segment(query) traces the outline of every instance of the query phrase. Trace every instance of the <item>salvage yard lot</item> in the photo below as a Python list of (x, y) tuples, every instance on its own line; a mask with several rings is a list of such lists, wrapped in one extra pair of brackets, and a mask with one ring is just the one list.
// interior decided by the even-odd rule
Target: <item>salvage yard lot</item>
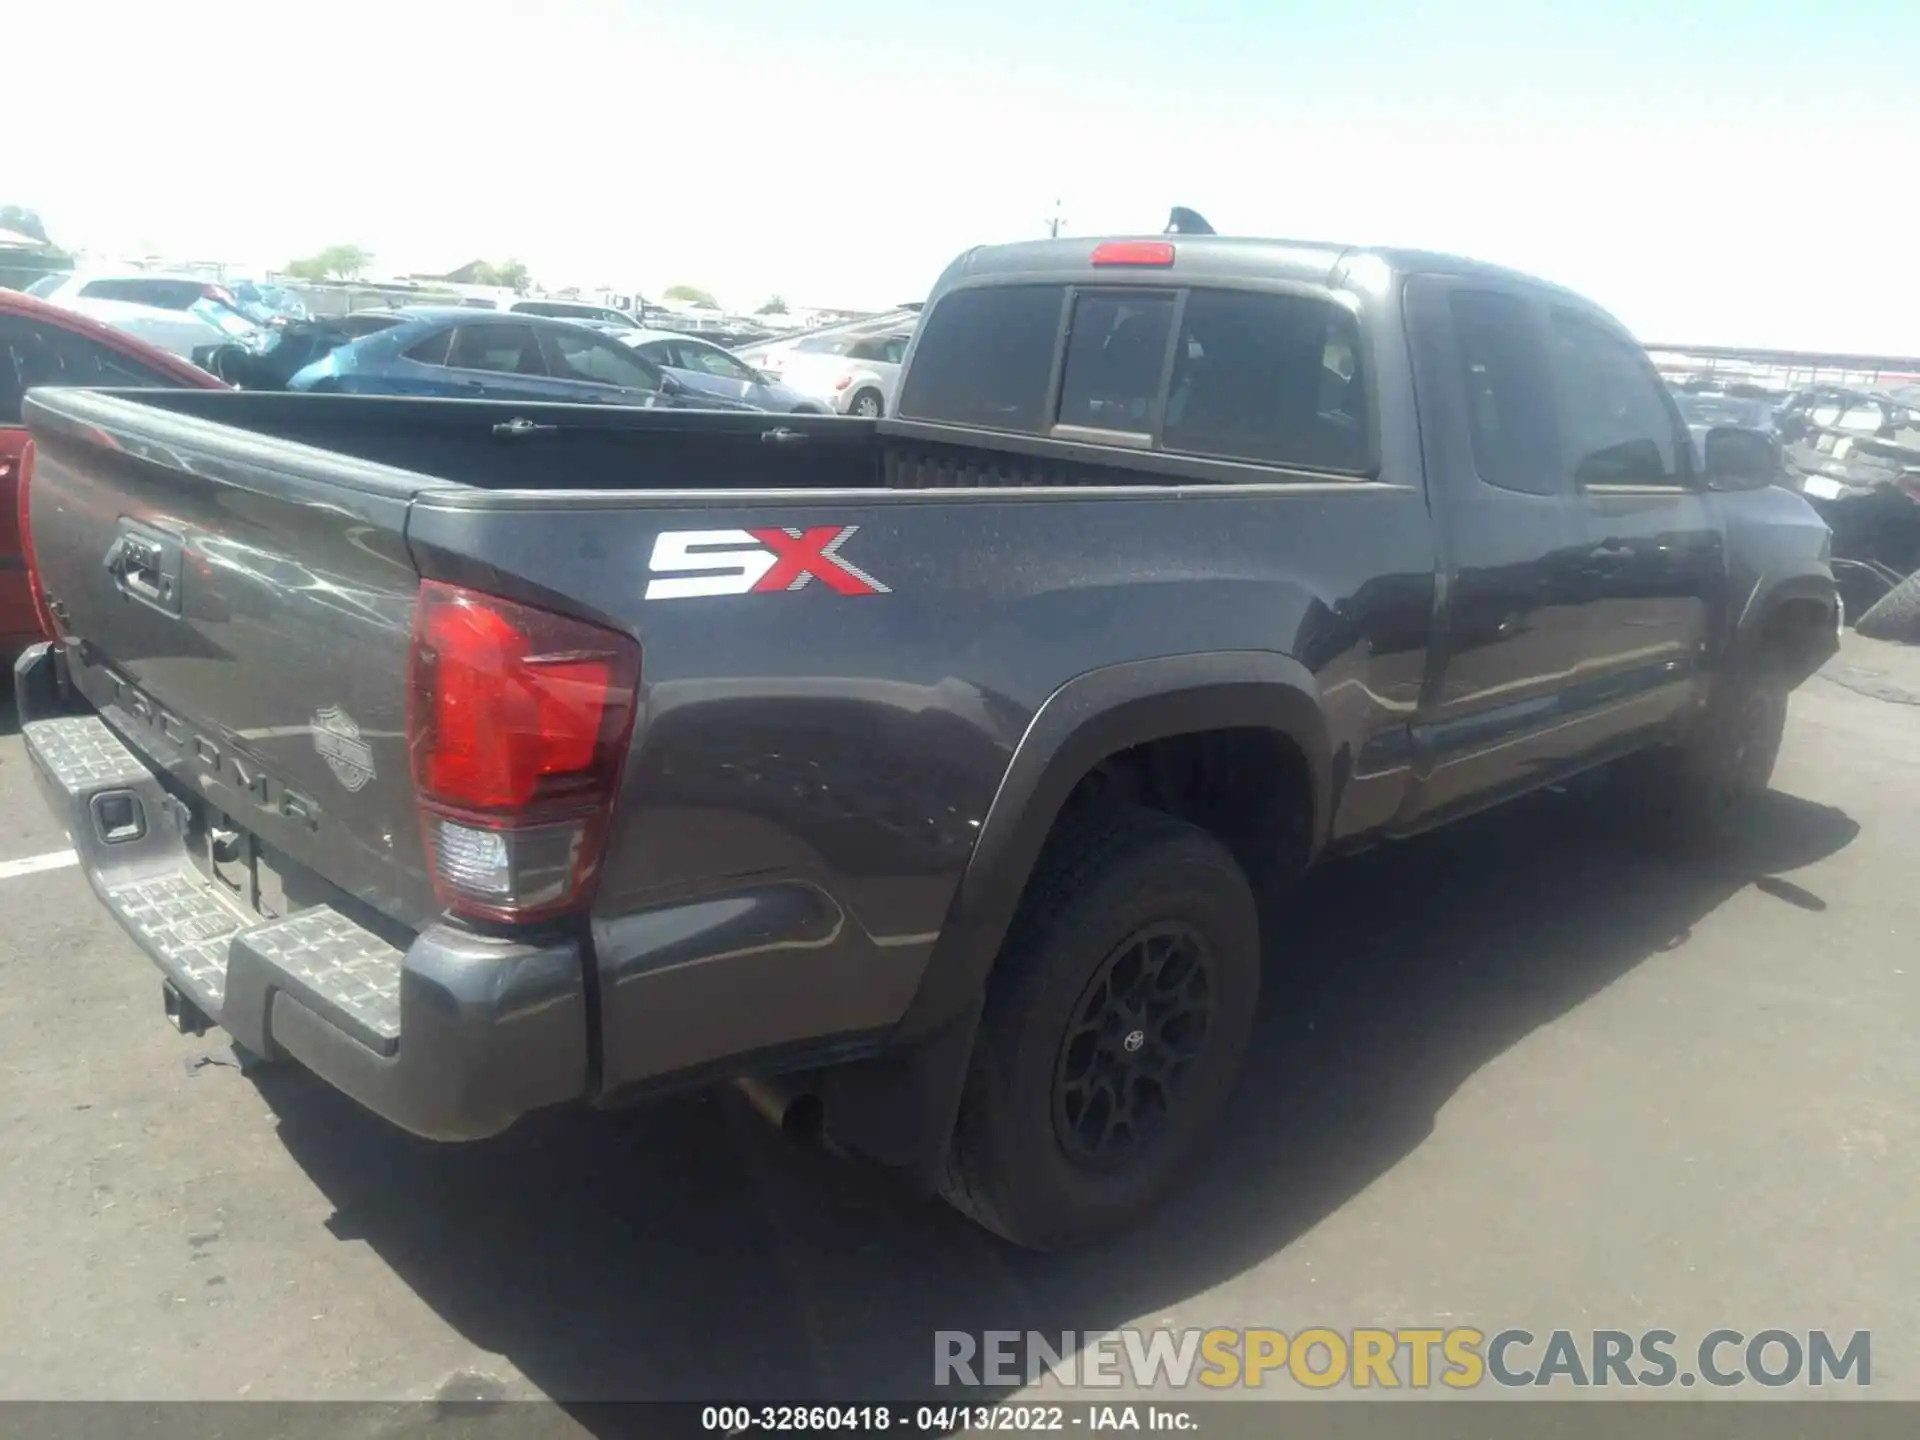
[[(1550, 794), (1437, 836), (1333, 866), (1277, 920), (1265, 1010), (1224, 1144), (1172, 1204), (1120, 1244), (1054, 1259), (1015, 1254), (945, 1210), (774, 1135), (729, 1093), (677, 1098), (619, 1114), (543, 1116), (481, 1147), (439, 1148), (404, 1136), (294, 1070), (242, 1076), (216, 1037), (182, 1039), (161, 1022), (158, 976), (99, 910), (72, 866), (0, 879), (0, 1267), (0, 1397), (375, 1399), (549, 1394), (561, 1400), (908, 1397), (927, 1390), (936, 1329), (1100, 1330), (1125, 1324), (1560, 1327), (1872, 1330), (1874, 1395), (1920, 1399), (1920, 1119), (1920, 745), (1920, 654), (1849, 638), (1840, 659), (1798, 693), (1776, 788), (1743, 856), (1725, 868), (1681, 867), (1622, 849), (1587, 798)], [(66, 847), (33, 790), (11, 710), (0, 709), (0, 865)]]

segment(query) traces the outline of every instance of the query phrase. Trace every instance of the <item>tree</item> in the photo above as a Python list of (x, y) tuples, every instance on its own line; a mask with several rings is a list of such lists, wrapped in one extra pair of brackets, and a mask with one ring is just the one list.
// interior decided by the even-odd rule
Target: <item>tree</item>
[(371, 264), (372, 256), (358, 245), (331, 245), (313, 256), (292, 261), (287, 268), (287, 273), (295, 278), (313, 281), (356, 278)]
[(496, 283), (512, 289), (519, 294), (526, 294), (532, 283), (528, 267), (522, 262), (516, 259), (509, 259), (503, 265), (495, 267)]
[(776, 315), (783, 316), (789, 313), (788, 306), (782, 297), (776, 294), (768, 299), (755, 313), (761, 315)]
[(43, 223), (37, 212), (22, 206), (12, 205), (0, 205), (0, 230), (9, 230), (45, 245), (51, 244)]
[(672, 285), (663, 292), (663, 298), (691, 304), (702, 308), (719, 309), (718, 303), (709, 292), (687, 285)]

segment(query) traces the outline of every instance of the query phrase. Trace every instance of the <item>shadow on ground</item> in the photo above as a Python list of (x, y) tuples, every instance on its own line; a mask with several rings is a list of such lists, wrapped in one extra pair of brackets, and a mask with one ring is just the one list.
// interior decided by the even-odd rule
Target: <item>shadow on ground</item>
[[(1000, 1245), (934, 1202), (908, 1197), (879, 1176), (784, 1142), (726, 1092), (613, 1115), (555, 1114), (478, 1147), (438, 1148), (399, 1134), (295, 1070), (260, 1077), (292, 1154), (334, 1202), (337, 1236), (367, 1242), (445, 1320), (560, 1400), (923, 1397), (930, 1387), (934, 1329), (1103, 1329), (1154, 1313), (1259, 1263), (1339, 1207), (1424, 1140), (1438, 1110), (1468, 1075), (1523, 1037), (1675, 944), (1738, 888), (1837, 852), (1858, 830), (1841, 811), (1774, 794), (1737, 860), (1710, 870), (1632, 858), (1573, 797), (1554, 793), (1415, 842), (1329, 866), (1273, 922), (1276, 945), (1251, 1060), (1222, 1145), (1183, 1192), (1118, 1251), (1035, 1258)], [(1817, 912), (1820, 898), (1791, 882), (1768, 880), (1770, 894)]]

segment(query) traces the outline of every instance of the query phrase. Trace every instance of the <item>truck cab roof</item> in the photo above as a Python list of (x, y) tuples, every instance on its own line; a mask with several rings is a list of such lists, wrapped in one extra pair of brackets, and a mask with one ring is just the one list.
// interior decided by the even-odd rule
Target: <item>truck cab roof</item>
[[(1201, 279), (1230, 283), (1280, 280), (1313, 285), (1331, 285), (1338, 267), (1366, 257), (1395, 274), (1427, 274), (1479, 279), (1504, 285), (1524, 284), (1560, 295), (1588, 310), (1595, 307), (1582, 296), (1538, 277), (1486, 262), (1420, 249), (1285, 239), (1207, 235), (1135, 235), (1042, 240), (975, 247), (951, 264), (935, 292), (966, 283), (1001, 281), (1082, 281), (1096, 274), (1103, 283), (1167, 283), (1175, 278), (1191, 283)], [(1105, 246), (1172, 246), (1173, 265), (1103, 265), (1096, 262), (1095, 252)]]

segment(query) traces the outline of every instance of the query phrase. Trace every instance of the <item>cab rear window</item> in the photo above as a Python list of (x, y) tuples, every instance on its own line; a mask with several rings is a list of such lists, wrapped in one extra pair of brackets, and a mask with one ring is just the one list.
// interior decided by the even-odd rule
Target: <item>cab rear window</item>
[(914, 360), (907, 372), (899, 409), (902, 415), (931, 422), (1031, 433), (1044, 430), (1049, 377), (1061, 317), (1064, 288), (1059, 286), (1011, 286), (956, 291), (940, 301), (923, 323)]
[[(1358, 322), (1352, 313), (1329, 299), (1308, 295), (1197, 288), (1186, 292), (1120, 287), (1010, 286), (956, 291), (940, 301), (926, 320), (900, 405), (902, 417), (986, 429), (1045, 435), (1101, 443), (1203, 458), (1358, 474), (1369, 468), (1368, 394)], [(1057, 398), (1048, 392), (1063, 322), (1067, 326)]]

